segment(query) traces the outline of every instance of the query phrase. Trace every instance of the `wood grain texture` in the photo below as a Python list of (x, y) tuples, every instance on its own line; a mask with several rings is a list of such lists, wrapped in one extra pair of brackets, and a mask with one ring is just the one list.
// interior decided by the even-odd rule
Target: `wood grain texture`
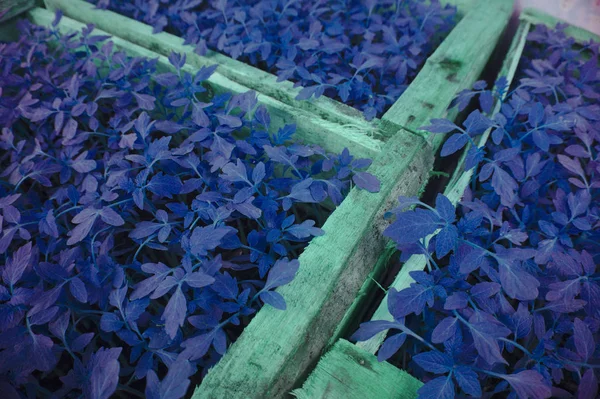
[[(0, 18), (0, 23), (1, 23), (23, 13), (35, 5), (35, 0), (0, 0), (0, 14), (3, 14)], [(4, 14), (2, 13), (8, 10), (8, 12)]]
[(293, 391), (292, 395), (299, 399), (414, 399), (417, 395), (417, 390), (423, 385), (420, 381), (403, 371), (386, 362), (378, 362), (375, 356), (364, 351), (345, 340), (339, 340), (335, 345), (332, 350), (323, 356), (315, 369), (301, 388)]
[[(510, 83), (513, 80), (526, 42), (526, 38), (531, 26), (529, 22), (523, 21), (519, 26), (504, 61), (499, 76), (506, 76)], [(470, 182), (473, 174), (473, 170), (465, 171), (464, 166), (466, 155), (466, 150), (465, 150), (451, 179), (444, 193), (451, 201), (455, 205), (459, 202), (463, 195), (466, 188)], [(405, 262), (396, 278), (390, 287), (400, 290), (409, 287), (414, 280), (410, 277), (410, 272), (422, 270), (426, 267), (426, 259), (424, 255), (413, 255)], [(357, 347), (361, 348), (370, 353), (376, 353), (387, 336), (387, 330), (385, 330), (366, 341), (357, 342)], [(387, 293), (370, 320), (394, 320), (388, 309), (387, 302), (388, 297)], [(480, 138), (478, 144), (481, 148), (485, 144), (492, 130), (488, 130)], [(493, 113), (494, 114), (500, 111), (500, 102), (496, 102)], [(427, 237), (426, 242), (433, 236), (437, 232)]]
[[(530, 8), (526, 8), (520, 16), (520, 19), (531, 23), (532, 24), (542, 24), (547, 26), (553, 28), (559, 23), (567, 24), (566, 22), (536, 9)], [(596, 34), (582, 28), (574, 26), (569, 24), (565, 29), (566, 34), (573, 37), (579, 42), (585, 42), (591, 40), (598, 42), (600, 42), (600, 36), (596, 35)]]

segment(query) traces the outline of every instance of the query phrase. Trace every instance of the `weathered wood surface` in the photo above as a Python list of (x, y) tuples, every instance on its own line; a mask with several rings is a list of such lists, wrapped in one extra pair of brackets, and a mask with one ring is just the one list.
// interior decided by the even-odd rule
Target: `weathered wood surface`
[(35, 0), (0, 0), (0, 24), (4, 21), (8, 20), (26, 11), (31, 8), (35, 6)]
[[(381, 144), (350, 128), (318, 118), (306, 111), (299, 110), (265, 95), (259, 93), (257, 97), (259, 104), (265, 105), (269, 111), (273, 128), (277, 129), (287, 124), (295, 123), (297, 127), (296, 137), (306, 142), (319, 145), (331, 152), (339, 152), (347, 147), (354, 156), (372, 158), (379, 153)], [(116, 47), (124, 50), (131, 55), (157, 59), (160, 68), (171, 70), (172, 68), (167, 58), (143, 47), (131, 43), (118, 37), (113, 37), (112, 40)], [(230, 80), (216, 71), (206, 82), (217, 92), (243, 93), (250, 89)], [(54, 14), (48, 10), (37, 8), (29, 12), (30, 19), (34, 22), (43, 25), (49, 25), (54, 18)], [(64, 16), (58, 28), (65, 33), (76, 30), (81, 30), (84, 24)], [(185, 65), (184, 70), (193, 74), (198, 70), (190, 65)], [(96, 34), (102, 35), (107, 33), (97, 28)]]
[[(513, 80), (526, 42), (526, 38), (531, 26), (530, 22), (522, 22), (519, 26), (503, 63), (499, 76), (506, 76), (510, 83)], [(463, 195), (466, 188), (469, 184), (474, 170), (464, 171), (464, 166), (466, 151), (465, 151), (444, 193), (451, 201), (455, 205), (459, 202)], [(400, 290), (408, 287), (414, 280), (410, 277), (409, 273), (413, 271), (423, 270), (426, 265), (426, 259), (424, 255), (414, 255), (405, 262), (396, 278), (390, 287)], [(376, 353), (387, 335), (387, 330), (378, 334), (366, 341), (359, 342), (355, 345), (370, 353)], [(370, 320), (393, 320), (393, 316), (389, 313), (387, 303), (387, 294)], [(491, 131), (489, 129), (480, 139), (478, 145), (484, 146)], [(501, 102), (497, 102), (494, 109), (493, 113), (499, 112)], [(428, 241), (433, 235), (427, 238)]]
[[(432, 165), (434, 148), (426, 143), (425, 139), (402, 130), (388, 140), (369, 170), (382, 181), (382, 189), (377, 195), (354, 190), (329, 218), (323, 228), (328, 233), (313, 240), (300, 257), (301, 267), (297, 277), (291, 284), (280, 289), (288, 304), (288, 309), (283, 312), (265, 306), (245, 330), (240, 339), (229, 348), (228, 352), (208, 374), (203, 383), (196, 391), (194, 398), (248, 398), (281, 397), (302, 380), (327, 343), (370, 272), (386, 242), (381, 234), (387, 225), (381, 216), (393, 206), (399, 195), (413, 195), (418, 193), (427, 178)], [(409, 96), (405, 103), (410, 103), (410, 95), (420, 100), (448, 105), (457, 92), (471, 85), (477, 78), (501, 33), (511, 12), (503, 6), (507, 1), (498, 0), (477, 5), (454, 30), (440, 50), (445, 56), (478, 54), (475, 59), (455, 67), (456, 84), (436, 86), (436, 71), (446, 77), (446, 70), (432, 66), (425, 75), (420, 74), (408, 90)], [(445, 114), (445, 107), (432, 110), (426, 106), (416, 110), (410, 109), (411, 115), (420, 123)], [(409, 117), (399, 112), (395, 114), (400, 119)], [(475, 48), (465, 52), (464, 47)]]
[(405, 372), (386, 362), (378, 362), (377, 358), (369, 353), (344, 340), (339, 340), (331, 350), (322, 357), (315, 369), (301, 388), (293, 391), (292, 395), (299, 399), (414, 399), (417, 395), (417, 390), (422, 386), (421, 382)]
[(520, 20), (526, 21), (532, 24), (542, 24), (552, 28), (556, 27), (556, 25), (560, 23), (569, 25), (565, 29), (566, 34), (576, 39), (577, 41), (582, 43), (591, 40), (598, 42), (600, 42), (600, 36), (593, 33), (582, 28), (568, 24), (564, 21), (533, 8), (526, 8), (520, 16)]

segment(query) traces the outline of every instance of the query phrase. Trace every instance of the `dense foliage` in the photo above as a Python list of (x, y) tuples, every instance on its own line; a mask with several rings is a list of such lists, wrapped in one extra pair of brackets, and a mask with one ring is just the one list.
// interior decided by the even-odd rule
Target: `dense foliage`
[(107, 8), (152, 25), (156, 33), (165, 30), (185, 38), (186, 43), (194, 45), (198, 54), (205, 54), (208, 49), (218, 51), (277, 75), (281, 81), (290, 80), (303, 87), (297, 98), (304, 99), (325, 95), (361, 110), (368, 120), (380, 115), (399, 98), (425, 61), (454, 26), (457, 10), (450, 6), (441, 7), (439, 1), (359, 0), (313, 1), (291, 0), (254, 0), (241, 2), (224, 0), (149, 0), (87, 0), (102, 8)]
[[(555, 30), (538, 25), (530, 34), (519, 68), (520, 80), (502, 104), (500, 112), (491, 119), (482, 114), (491, 110), (494, 95), (500, 97), (506, 89), (506, 79), (500, 80), (494, 93), (485, 89), (485, 83), (478, 82), (474, 90), (461, 93), (456, 102), (463, 109), (471, 98), (479, 97), (481, 109), (471, 113), (461, 127), (447, 120), (434, 120), (426, 129), (433, 133), (451, 133), (442, 150), (442, 156), (454, 153), (469, 143), (467, 168), (475, 168), (474, 177), (457, 210), (443, 194), (438, 196), (434, 208), (413, 198), (401, 198), (395, 220), (384, 233), (397, 243), (404, 259), (417, 252), (427, 256), (427, 271), (410, 272), (414, 282), (406, 289), (389, 291), (388, 307), (395, 320), (363, 323), (353, 338), (364, 341), (382, 330), (393, 330), (377, 354), (380, 360), (388, 359), (404, 345), (402, 366), (426, 383), (419, 391), (419, 398), (489, 397), (499, 393), (507, 394), (509, 398), (596, 398), (598, 393), (597, 370), (600, 366), (600, 354), (597, 348), (600, 326), (600, 274), (597, 267), (600, 257), (600, 94), (599, 43), (574, 44), (559, 25)], [(491, 138), (483, 149), (476, 149), (473, 138), (492, 128)], [(437, 231), (426, 246), (425, 237)]]
[(157, 61), (130, 57), (114, 49), (107, 37), (93, 36), (93, 26), (64, 37), (57, 32), (60, 15), (49, 29), (21, 22), (20, 41), (0, 45), (0, 391), (3, 398), (35, 397), (108, 398), (116, 391), (125, 397), (178, 398), (186, 394), (190, 376), (215, 364), (263, 303), (285, 310), (285, 300), (273, 289), (292, 281), (300, 263), (295, 259), (312, 237), (324, 234), (318, 227), (327, 213), (322, 203), (339, 204), (353, 184), (377, 192), (380, 182), (364, 171), (371, 161), (353, 158), (347, 151), (334, 155), (314, 146), (291, 142), (294, 125), (270, 133), (270, 116), (264, 107), (258, 106), (255, 93), (211, 95), (205, 83), (215, 68), (202, 68), (193, 75), (181, 69), (186, 58), (175, 54), (169, 57), (174, 73), (156, 73)]

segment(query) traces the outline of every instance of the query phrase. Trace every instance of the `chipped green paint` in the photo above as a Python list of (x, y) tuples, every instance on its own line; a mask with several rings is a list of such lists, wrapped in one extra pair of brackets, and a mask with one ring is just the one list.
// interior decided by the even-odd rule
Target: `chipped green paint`
[(339, 340), (329, 353), (324, 355), (314, 371), (307, 380), (301, 389), (293, 390), (292, 395), (299, 399), (413, 399), (422, 383), (404, 371), (400, 370), (386, 362), (378, 362), (375, 356), (344, 340)]

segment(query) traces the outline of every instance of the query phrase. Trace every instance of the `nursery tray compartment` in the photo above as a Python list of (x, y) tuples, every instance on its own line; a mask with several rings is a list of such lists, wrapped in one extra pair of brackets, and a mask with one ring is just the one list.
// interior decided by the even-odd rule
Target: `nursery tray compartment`
[[(359, 110), (325, 96), (307, 101), (300, 101), (295, 99), (301, 89), (289, 81), (277, 82), (277, 76), (218, 52), (210, 50), (203, 56), (196, 54), (192, 45), (184, 45), (184, 40), (176, 35), (164, 32), (152, 35), (153, 27), (112, 11), (97, 9), (94, 5), (83, 0), (44, 0), (48, 8), (52, 10), (60, 9), (65, 15), (85, 23), (93, 23), (100, 29), (166, 56), (173, 51), (187, 54), (187, 62), (197, 67), (218, 64), (218, 72), (232, 80), (252, 89), (272, 97), (295, 108), (307, 111), (317, 117), (343, 125), (345, 129), (359, 132), (377, 141), (384, 141), (401, 127), (415, 128), (419, 126), (409, 122), (405, 125), (398, 125), (384, 115), (381, 120), (376, 118), (368, 122)], [(478, 0), (442, 0), (441, 3), (455, 5), (458, 11), (457, 16), (460, 20), (473, 8)]]
[[(354, 189), (327, 220), (323, 228), (327, 234), (313, 240), (300, 257), (301, 267), (295, 280), (278, 291), (285, 297), (288, 307), (284, 312), (267, 306), (262, 308), (221, 360), (209, 373), (195, 393), (194, 398), (249, 398), (282, 397), (304, 380), (307, 372), (319, 358), (387, 244), (381, 233), (388, 226), (382, 215), (392, 207), (400, 195), (417, 195), (423, 189), (433, 165), (434, 156), (443, 139), (417, 130), (432, 118), (446, 116), (447, 107), (458, 92), (471, 86), (479, 76), (507, 23), (511, 12), (512, 1), (494, 0), (478, 3), (470, 9), (425, 64), (419, 74), (396, 104), (377, 122), (392, 130), (384, 145), (360, 132), (349, 137), (349, 120), (347, 114), (340, 119), (320, 118), (311, 111), (287, 104), (259, 91), (259, 102), (268, 107), (276, 127), (293, 121), (298, 124), (297, 137), (332, 151), (347, 147), (357, 156), (372, 156), (375, 162), (368, 170), (381, 180), (381, 191), (376, 194)], [(144, 24), (128, 19), (104, 19), (109, 12), (94, 9), (92, 5), (76, 0), (47, 0), (48, 7), (60, 7), (66, 15), (87, 23), (95, 23), (100, 28), (126, 28)], [(118, 34), (112, 39), (115, 45), (133, 55), (158, 59), (161, 68), (170, 68), (166, 57), (131, 42)], [(222, 74), (220, 66), (208, 83), (216, 91), (247, 92), (248, 87), (235, 82)], [(55, 16), (47, 10), (35, 9), (28, 14), (33, 23), (49, 25)], [(185, 66), (192, 73), (200, 66), (214, 64), (216, 60), (195, 56), (199, 63)], [(73, 31), (82, 27), (81, 23), (64, 17), (60, 28)], [(152, 35), (150, 27), (145, 31), (134, 31), (137, 40), (152, 40), (161, 35)], [(126, 18), (111, 13), (114, 18)], [(170, 46), (169, 51), (178, 49)], [(407, 129), (397, 127), (406, 125)]]

